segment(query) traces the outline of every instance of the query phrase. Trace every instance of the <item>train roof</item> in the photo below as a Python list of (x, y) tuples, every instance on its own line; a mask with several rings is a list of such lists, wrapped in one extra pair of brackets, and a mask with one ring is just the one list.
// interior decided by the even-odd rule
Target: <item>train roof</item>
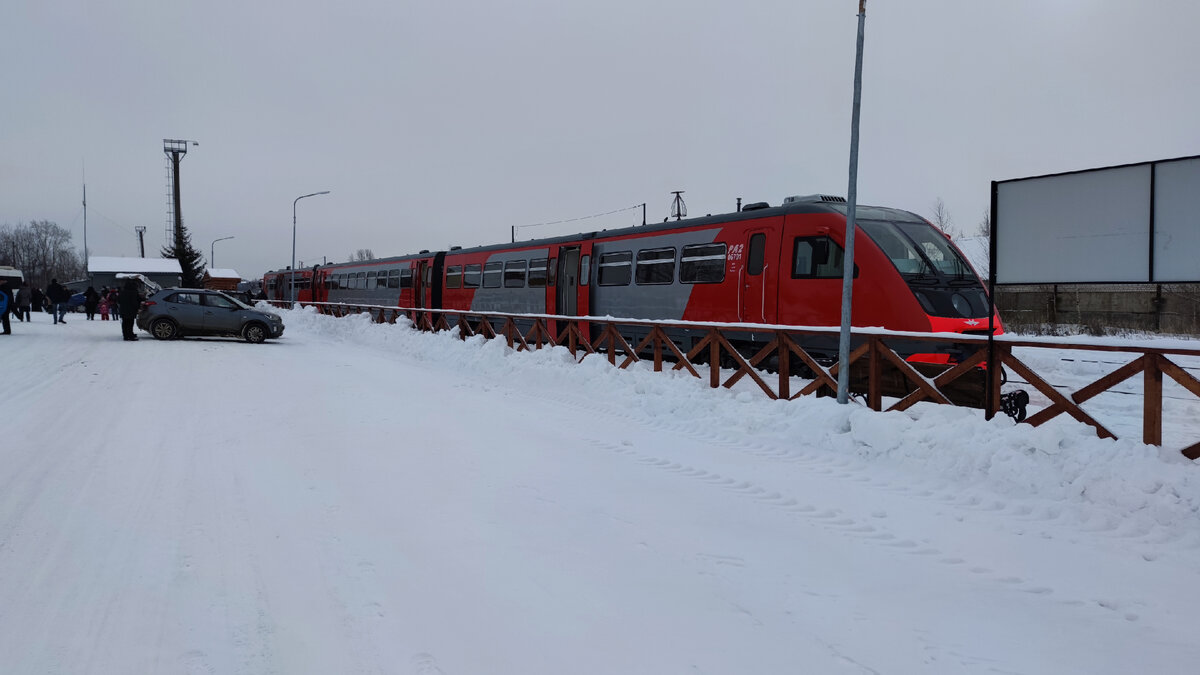
[[(604, 230), (470, 247), (452, 248), (449, 252), (457, 254), (516, 248), (536, 248), (582, 240), (590, 240), (616, 238), (653, 232), (669, 231), (684, 228), (703, 228), (723, 225), (732, 222), (793, 214), (835, 214), (845, 217), (848, 207), (844, 200), (820, 195), (814, 195), (809, 197), (789, 198), (795, 200), (775, 207), (750, 205), (742, 211), (701, 217)], [(887, 220), (925, 223), (924, 219), (910, 212), (894, 208), (857, 205), (855, 218), (865, 220)]]
[[(732, 222), (793, 214), (833, 214), (845, 217), (848, 207), (843, 198), (821, 195), (812, 195), (801, 197), (790, 197), (780, 206), (767, 206), (765, 202), (747, 205), (742, 211), (664, 222), (518, 241), (466, 247), (452, 247), (447, 251), (432, 251), (361, 261), (350, 261), (319, 266), (342, 268), (354, 265), (380, 265), (428, 257), (441, 253), (471, 253), (518, 248), (537, 248), (583, 240), (605, 239), (687, 228), (701, 228), (719, 226)], [(856, 218), (864, 220), (887, 220), (925, 223), (924, 219), (908, 211), (887, 207), (856, 205)], [(265, 274), (288, 273), (288, 269), (270, 271)], [(297, 268), (298, 273), (313, 268)]]

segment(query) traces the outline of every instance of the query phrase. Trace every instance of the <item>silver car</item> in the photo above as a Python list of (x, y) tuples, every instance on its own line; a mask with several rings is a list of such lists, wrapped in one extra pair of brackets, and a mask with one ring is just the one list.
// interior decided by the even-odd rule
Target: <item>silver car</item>
[(211, 290), (172, 288), (158, 291), (143, 303), (136, 319), (137, 326), (161, 340), (175, 339), (182, 336), (213, 335), (240, 337), (251, 343), (262, 343), (265, 339), (281, 337), (284, 329), (282, 319), (275, 313), (260, 310), (245, 304), (219, 291)]

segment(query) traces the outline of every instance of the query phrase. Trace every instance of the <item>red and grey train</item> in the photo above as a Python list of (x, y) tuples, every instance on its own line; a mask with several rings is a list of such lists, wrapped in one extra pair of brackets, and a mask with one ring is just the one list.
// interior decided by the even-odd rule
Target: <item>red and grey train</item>
[[(839, 325), (847, 206), (842, 198), (816, 195), (787, 198), (782, 205), (750, 204), (738, 212), (656, 224), (526, 241), (329, 265), (295, 270), (296, 298), (301, 301), (361, 304), (470, 311), (827, 327)], [(907, 331), (987, 335), (989, 304), (984, 285), (949, 238), (919, 215), (893, 208), (858, 206), (852, 325)], [(291, 270), (276, 270), (264, 275), (264, 290), (273, 301), (291, 299)], [(688, 330), (672, 337), (687, 347)], [(999, 316), (995, 316), (996, 333), (1001, 333)]]

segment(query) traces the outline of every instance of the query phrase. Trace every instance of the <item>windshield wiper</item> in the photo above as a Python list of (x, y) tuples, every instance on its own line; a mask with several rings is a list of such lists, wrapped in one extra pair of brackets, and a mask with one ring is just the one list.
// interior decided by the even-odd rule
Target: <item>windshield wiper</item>
[(935, 275), (931, 275), (924, 272), (917, 272), (906, 275), (910, 283), (921, 285), (926, 285), (930, 286), (934, 285), (938, 285), (939, 281)]

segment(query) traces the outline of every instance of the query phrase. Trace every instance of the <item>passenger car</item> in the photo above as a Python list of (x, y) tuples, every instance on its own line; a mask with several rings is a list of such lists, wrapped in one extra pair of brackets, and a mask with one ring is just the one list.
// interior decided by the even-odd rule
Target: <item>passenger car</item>
[(284, 329), (282, 319), (276, 314), (251, 307), (219, 291), (199, 289), (169, 288), (153, 293), (142, 305), (136, 320), (137, 326), (161, 340), (173, 339), (186, 335), (219, 335), (240, 337), (251, 343), (262, 343), (265, 339), (281, 337)]

